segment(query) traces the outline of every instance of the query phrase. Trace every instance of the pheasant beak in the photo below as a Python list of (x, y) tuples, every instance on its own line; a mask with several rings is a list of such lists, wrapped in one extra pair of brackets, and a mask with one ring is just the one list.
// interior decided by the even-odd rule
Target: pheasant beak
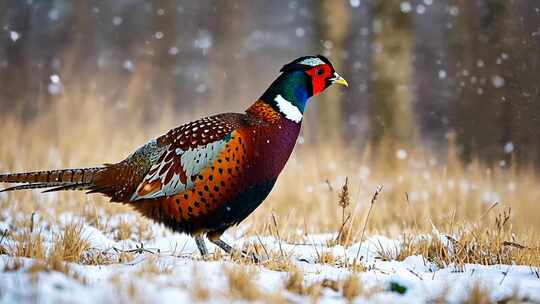
[(336, 72), (334, 72), (334, 77), (332, 78), (330, 78), (331, 83), (333, 84), (337, 84), (342, 85), (348, 87), (348, 82)]

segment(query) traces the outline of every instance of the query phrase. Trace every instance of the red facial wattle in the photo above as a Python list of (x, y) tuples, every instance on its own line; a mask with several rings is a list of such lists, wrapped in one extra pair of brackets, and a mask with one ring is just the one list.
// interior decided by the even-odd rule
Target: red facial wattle
[(317, 95), (325, 89), (328, 85), (327, 81), (332, 75), (332, 71), (329, 65), (319, 65), (305, 72), (310, 76), (311, 76), (313, 92), (313, 96)]

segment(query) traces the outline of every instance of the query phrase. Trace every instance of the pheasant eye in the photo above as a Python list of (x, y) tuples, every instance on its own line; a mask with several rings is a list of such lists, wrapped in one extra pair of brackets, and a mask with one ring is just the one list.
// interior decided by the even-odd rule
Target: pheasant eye
[(316, 71), (317, 75), (323, 75), (324, 74), (324, 70), (323, 69), (319, 69)]

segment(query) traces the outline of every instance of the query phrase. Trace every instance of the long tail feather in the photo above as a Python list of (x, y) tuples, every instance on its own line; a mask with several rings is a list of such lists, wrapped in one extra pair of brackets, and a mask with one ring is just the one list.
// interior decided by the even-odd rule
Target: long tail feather
[(43, 191), (43, 193), (55, 192), (59, 191), (76, 190), (88, 190), (91, 186), (91, 184), (77, 184), (73, 183), (75, 184), (69, 184), (56, 187)]
[(60, 170), (41, 171), (0, 175), (0, 183), (22, 183), (27, 184), (12, 187), (1, 190), (0, 192), (30, 189), (45, 188), (54, 188), (44, 191), (48, 192), (66, 190), (88, 190), (94, 185), (97, 175), (104, 167), (96, 167), (94, 168), (68, 169)]
[(13, 191), (20, 190), (37, 189), (42, 188), (49, 188), (53, 186), (49, 183), (38, 183), (36, 184), (28, 184), (16, 186), (11, 187), (0, 190), (0, 193), (3, 192)]

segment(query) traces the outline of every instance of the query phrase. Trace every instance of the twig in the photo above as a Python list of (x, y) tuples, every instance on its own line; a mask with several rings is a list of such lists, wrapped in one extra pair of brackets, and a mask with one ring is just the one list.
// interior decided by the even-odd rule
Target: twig
[(331, 183), (327, 178), (326, 181), (325, 181), (328, 187), (330, 192), (333, 192), (334, 191), (333, 187)]
[[(128, 253), (136, 253), (140, 254), (144, 253), (157, 254), (161, 253), (159, 248), (155, 249), (148, 249), (144, 248), (144, 246), (142, 242), (139, 247), (137, 244), (135, 249), (125, 250), (119, 249), (115, 247), (112, 248), (117, 252)], [(155, 250), (157, 252), (155, 252), (151, 250)]]
[(365, 232), (368, 222), (373, 206), (376, 201), (379, 194), (382, 191), (383, 187), (381, 184), (380, 186), (378, 186), (371, 200), (367, 215), (365, 220), (364, 223), (362, 231), (358, 250), (355, 259), (355, 261), (357, 261), (359, 256), (364, 238)]
[(414, 225), (414, 228), (416, 228), (418, 227), (417, 223), (416, 218), (412, 213), (412, 209), (411, 204), (409, 199), (409, 195), (408, 192), (405, 192), (405, 196), (407, 205), (409, 211), (409, 215), (412, 216)]
[[(336, 237), (335, 241), (336, 243), (340, 243), (339, 241), (341, 238), (343, 234), (346, 224), (350, 221), (351, 217), (351, 214), (348, 214), (346, 218), (343, 221), (341, 225), (337, 236)], [(346, 238), (345, 243), (347, 243), (349, 239), (350, 235), (350, 230), (347, 236), (346, 235), (347, 239)]]
[(283, 253), (281, 238), (280, 236), (278, 227), (276, 218), (274, 212), (272, 212), (272, 217), (273, 223), (275, 227), (277, 238), (278, 236), (278, 243), (280, 251), (281, 256), (284, 258), (285, 256), (284, 251)]
[(423, 281), (423, 278), (417, 273), (411, 269), (408, 269), (409, 272), (416, 276), (419, 280)]
[(36, 212), (32, 212), (31, 217), (30, 229), (30, 233), (33, 234), (34, 229), (35, 219)]
[(480, 220), (484, 218), (488, 213), (498, 205), (499, 205), (499, 202), (495, 202), (480, 216)]
[(270, 255), (266, 248), (266, 247), (263, 243), (258, 233), (255, 234), (258, 241), (262, 247), (265, 252), (265, 253), (267, 257), (267, 259), (270, 259)]
[(6, 229), (3, 231), (2, 232), (0, 239), (0, 245), (2, 244), (4, 240), (7, 236), (8, 234), (8, 230)]
[(501, 279), (501, 281), (499, 283), (501, 286), (502, 284), (508, 275), (510, 270), (511, 270), (511, 266), (508, 266), (507, 270), (505, 273), (504, 271), (502, 272), (503, 276)]
[(531, 249), (527, 247), (518, 243), (509, 241), (503, 241), (503, 246), (507, 246), (514, 247), (520, 249)]

